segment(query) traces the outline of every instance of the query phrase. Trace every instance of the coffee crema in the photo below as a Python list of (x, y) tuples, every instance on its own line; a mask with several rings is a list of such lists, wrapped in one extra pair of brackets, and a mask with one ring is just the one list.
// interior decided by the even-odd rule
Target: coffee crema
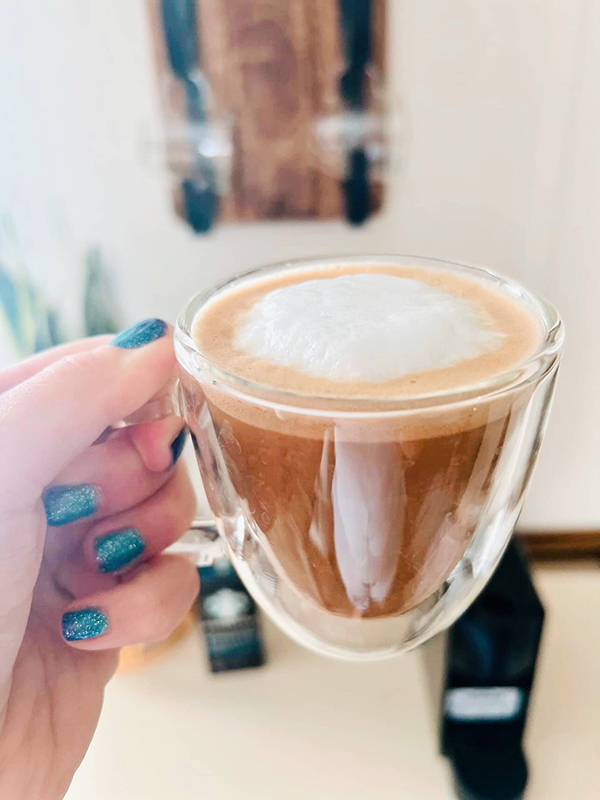
[[(301, 394), (342, 397), (383, 399), (450, 390), (475, 384), (506, 372), (526, 360), (541, 343), (542, 332), (535, 316), (518, 300), (475, 279), (433, 268), (374, 265), (370, 266), (326, 266), (315, 269), (283, 272), (268, 279), (257, 279), (214, 298), (195, 319), (192, 334), (199, 349), (213, 364), (242, 379)], [(284, 306), (286, 290), (300, 289), (297, 299), (288, 297), (279, 319), (260, 324), (265, 315), (277, 311), (278, 294)], [(319, 281), (326, 281), (332, 291), (320, 297), (307, 291)], [(369, 278), (389, 281), (379, 293), (370, 291)], [(354, 289), (354, 297), (344, 296), (345, 307), (335, 310), (336, 295), (347, 295), (349, 288)], [(424, 291), (401, 306), (402, 296), (420, 286)], [(293, 348), (301, 368), (280, 357)], [(382, 378), (373, 377), (373, 367), (383, 362)], [(406, 285), (392, 295), (393, 278)], [(395, 310), (395, 324), (384, 325), (383, 315), (392, 316)], [(312, 330), (328, 313), (333, 318), (321, 325), (321, 330)], [(397, 362), (400, 374), (389, 377), (385, 372), (393, 371)], [(421, 351), (421, 364), (414, 362), (414, 351)], [(340, 367), (338, 348), (347, 359)], [(261, 333), (264, 339), (279, 337), (279, 342), (260, 341)], [(280, 358), (268, 359), (269, 348)], [(412, 363), (414, 368), (403, 369), (403, 362)], [(347, 286), (352, 279), (358, 282), (354, 287)], [(361, 358), (356, 358), (356, 350), (362, 349)], [(444, 301), (450, 312), (444, 316)], [(331, 342), (337, 334), (340, 343)], [(354, 356), (355, 364), (346, 365)]]
[[(448, 405), (410, 408), (394, 414), (393, 399), (467, 387), (514, 369), (535, 352), (542, 340), (541, 324), (522, 301), (477, 279), (436, 268), (379, 265), (374, 263), (283, 271), (268, 278), (256, 277), (210, 300), (195, 318), (192, 334), (201, 353), (215, 365), (242, 379), (320, 399), (314, 406), (288, 402), (285, 409), (252, 398), (252, 389), (232, 395), (224, 384), (183, 379), (192, 430), (203, 452), (220, 449), (220, 466), (211, 458), (201, 463), (209, 500), (218, 515), (223, 491), (216, 488), (226, 480), (247, 523), (268, 554), (268, 559), (302, 597), (322, 610), (354, 619), (402, 614), (434, 595), (455, 568), (479, 525), (500, 464), (521, 426), (530, 388)], [(418, 283), (431, 294), (410, 283), (411, 301), (386, 301), (381, 291), (373, 293), (373, 327), (389, 314), (387, 331), (397, 338), (377, 346), (385, 350), (382, 369), (383, 380), (368, 380), (355, 375), (368, 362), (354, 357), (352, 349), (330, 352), (327, 341), (318, 358), (303, 358), (297, 347), (291, 365), (280, 343), (270, 350), (259, 337), (294, 336), (294, 326), (284, 320), (294, 306), (302, 320), (302, 292), (282, 301), (283, 315), (276, 302), (266, 306), (274, 324), (264, 326), (259, 315), (276, 290), (360, 275), (394, 276)], [(353, 319), (341, 320), (337, 310), (328, 324), (313, 326), (329, 337), (352, 330)], [(346, 314), (358, 309), (357, 327), (370, 336), (369, 300), (346, 304)], [(373, 414), (335, 414), (335, 398), (353, 398)], [(429, 329), (435, 329), (435, 346), (414, 340), (419, 361), (413, 360), (410, 337), (426, 338)], [(325, 315), (336, 293), (315, 293)], [(393, 318), (398, 307), (412, 317), (412, 323)], [(340, 379), (322, 374), (335, 361)], [(311, 331), (300, 344), (319, 347)], [(394, 378), (389, 377), (387, 361), (396, 359)], [(377, 401), (388, 400), (383, 414)], [(265, 352), (276, 353), (272, 361), (264, 357)], [(351, 380), (343, 376), (354, 369)]]

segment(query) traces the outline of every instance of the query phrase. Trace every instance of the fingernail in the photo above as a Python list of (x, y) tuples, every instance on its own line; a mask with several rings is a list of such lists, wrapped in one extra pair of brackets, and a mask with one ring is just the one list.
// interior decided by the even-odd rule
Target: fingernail
[(146, 546), (146, 542), (138, 530), (134, 528), (124, 528), (95, 538), (94, 543), (94, 554), (100, 571), (104, 573), (112, 573), (124, 567), (132, 562), (142, 554)]
[(170, 446), (171, 451), (172, 455), (171, 467), (175, 465), (181, 455), (182, 451), (183, 451), (187, 436), (187, 428), (183, 427)]
[(49, 526), (61, 526), (92, 515), (98, 509), (100, 498), (100, 490), (96, 487), (89, 484), (82, 484), (78, 485), (62, 485), (52, 486), (43, 493), (43, 501)]
[(99, 607), (89, 607), (73, 611), (67, 612), (62, 616), (62, 635), (66, 641), (78, 641), (90, 639), (98, 637), (103, 634), (108, 630), (108, 619)]
[(142, 321), (126, 329), (115, 336), (112, 341), (112, 345), (125, 349), (134, 349), (148, 344), (155, 340), (164, 336), (167, 331), (167, 325), (163, 320), (154, 318)]

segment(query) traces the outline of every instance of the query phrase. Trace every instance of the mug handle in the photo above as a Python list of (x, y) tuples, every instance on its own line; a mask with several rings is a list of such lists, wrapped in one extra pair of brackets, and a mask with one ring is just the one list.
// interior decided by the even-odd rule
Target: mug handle
[(117, 430), (135, 425), (159, 420), (172, 415), (183, 417), (179, 388), (179, 379), (175, 378), (170, 381), (155, 395), (140, 408), (124, 419), (114, 423), (102, 433), (101, 439), (107, 438), (112, 433)]
[[(186, 555), (198, 567), (210, 566), (225, 555), (224, 541), (221, 537), (215, 519), (198, 518), (193, 520), (189, 529), (178, 541), (166, 548), (165, 553), (181, 554)], [(159, 420), (171, 415), (175, 415), (183, 418), (178, 379), (173, 379), (158, 393), (143, 406), (125, 419), (115, 423), (105, 430), (98, 441), (103, 441), (115, 431), (140, 424)]]
[(164, 552), (168, 553), (186, 555), (198, 567), (208, 567), (225, 556), (224, 540), (221, 536), (214, 519), (207, 519), (199, 518), (193, 520), (189, 529), (179, 540), (168, 547)]

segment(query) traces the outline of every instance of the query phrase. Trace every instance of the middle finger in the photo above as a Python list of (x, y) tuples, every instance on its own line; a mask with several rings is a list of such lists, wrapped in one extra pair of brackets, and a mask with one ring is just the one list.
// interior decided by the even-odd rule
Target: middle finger
[(174, 464), (168, 460), (170, 467), (161, 472), (152, 471), (147, 468), (140, 454), (125, 431), (120, 431), (102, 443), (89, 448), (76, 458), (63, 470), (45, 493), (44, 500), (48, 522), (52, 526), (60, 526), (85, 518), (96, 520), (119, 513), (142, 502), (161, 488), (169, 480)]

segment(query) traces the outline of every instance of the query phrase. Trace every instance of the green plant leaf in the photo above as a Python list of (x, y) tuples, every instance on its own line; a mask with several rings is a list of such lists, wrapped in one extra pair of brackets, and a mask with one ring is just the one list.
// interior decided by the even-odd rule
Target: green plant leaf
[(65, 341), (61, 331), (59, 316), (55, 309), (48, 309), (47, 314), (47, 326), (49, 338), (51, 342), (51, 346), (57, 345)]
[(112, 284), (104, 267), (100, 251), (96, 247), (88, 255), (86, 260), (87, 266), (87, 272), (84, 293), (84, 314), (85, 334), (89, 336), (107, 333), (115, 333), (122, 327), (118, 321), (117, 303)]
[(19, 350), (22, 350), (24, 346), (24, 334), (21, 323), (21, 314), (19, 298), (19, 293), (15, 280), (1, 264), (0, 267), (0, 301), (3, 313)]
[(61, 331), (57, 311), (49, 306), (44, 297), (30, 277), (23, 261), (15, 232), (10, 218), (5, 215), (0, 217), (0, 244), (3, 254), (3, 261), (0, 265), (0, 318), (4, 319), (9, 332), (12, 336), (18, 355), (24, 357), (64, 341)]

